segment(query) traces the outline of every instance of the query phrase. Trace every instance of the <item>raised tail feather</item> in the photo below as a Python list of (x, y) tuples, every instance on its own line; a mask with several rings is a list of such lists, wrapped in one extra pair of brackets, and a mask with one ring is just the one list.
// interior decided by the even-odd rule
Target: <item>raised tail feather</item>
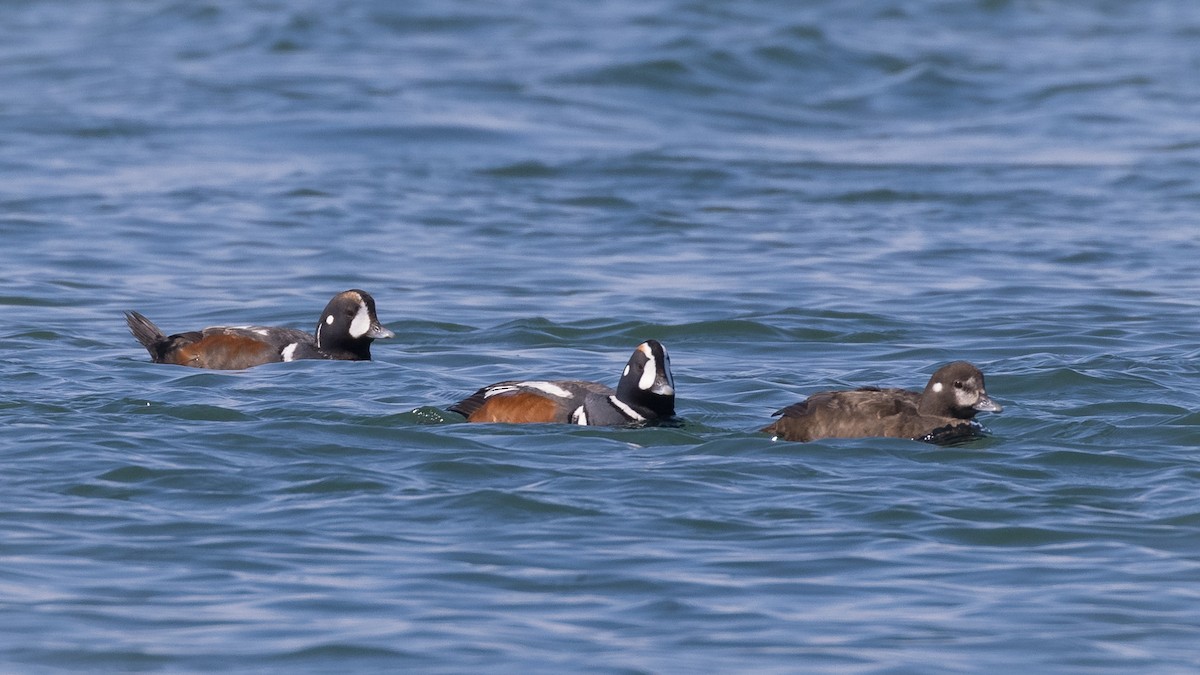
[(130, 332), (148, 351), (153, 356), (157, 358), (160, 344), (168, 338), (158, 327), (145, 317), (136, 311), (127, 311), (125, 316)]

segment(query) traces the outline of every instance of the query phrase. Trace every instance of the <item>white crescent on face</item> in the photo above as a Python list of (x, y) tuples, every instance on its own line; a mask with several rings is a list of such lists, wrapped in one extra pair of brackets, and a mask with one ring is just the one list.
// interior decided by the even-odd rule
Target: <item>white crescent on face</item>
[(657, 376), (657, 372), (656, 359), (651, 355), (649, 355), (645, 364), (643, 372), (638, 383), (638, 388), (644, 391), (648, 390), (653, 386)]
[(354, 338), (361, 338), (370, 330), (371, 322), (368, 309), (365, 304), (360, 303), (357, 311), (349, 327), (349, 334)]
[(670, 369), (669, 357), (663, 348), (664, 359), (663, 370), (665, 374), (665, 382), (656, 389), (655, 384), (658, 378), (658, 365), (652, 349), (647, 344), (641, 344), (638, 349), (648, 358), (638, 383), (639, 389), (662, 395), (670, 395), (674, 394), (673, 379)]

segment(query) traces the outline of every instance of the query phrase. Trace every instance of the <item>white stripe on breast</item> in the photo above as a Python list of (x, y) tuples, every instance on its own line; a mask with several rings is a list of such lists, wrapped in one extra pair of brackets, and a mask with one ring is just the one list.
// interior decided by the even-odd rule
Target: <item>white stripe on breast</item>
[(581, 425), (588, 425), (588, 419), (583, 405), (581, 405), (572, 412), (570, 418), (571, 423)]

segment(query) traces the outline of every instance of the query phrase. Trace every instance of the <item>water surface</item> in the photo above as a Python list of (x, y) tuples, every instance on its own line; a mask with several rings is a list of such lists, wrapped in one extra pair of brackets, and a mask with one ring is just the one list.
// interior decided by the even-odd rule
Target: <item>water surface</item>
[[(1187, 2), (808, 2), (617, 1), (588, 6), (541, 2), (52, 3), (35, 0), (0, 7), (0, 306), (4, 496), (0, 501), (0, 663), (13, 672), (113, 671), (397, 672), (1192, 672), (1200, 667), (1200, 395), (1197, 390), (1200, 169), (1200, 7)], [(982, 418), (993, 435), (958, 448), (877, 439), (791, 444), (756, 433), (773, 411), (820, 389), (870, 384), (919, 388), (938, 365), (958, 358), (979, 364), (1005, 413)], [(229, 374), (155, 365), (126, 332), (120, 312), (137, 308), (170, 332), (223, 323), (311, 327), (331, 295), (352, 286), (369, 290), (397, 340), (376, 344), (374, 362), (276, 364)], [(513, 377), (615, 379), (635, 344), (653, 336), (668, 345), (675, 369), (681, 425), (647, 430), (465, 425), (443, 408), (484, 384)]]

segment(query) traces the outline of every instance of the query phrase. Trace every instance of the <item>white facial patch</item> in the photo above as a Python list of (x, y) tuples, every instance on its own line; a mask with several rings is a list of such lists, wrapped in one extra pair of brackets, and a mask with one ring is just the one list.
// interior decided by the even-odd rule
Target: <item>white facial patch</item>
[(614, 396), (611, 396), (607, 398), (611, 404), (622, 412), (628, 418), (635, 421), (644, 421), (645, 417), (640, 414)]
[(955, 392), (956, 403), (961, 406), (966, 407), (972, 407), (978, 400), (978, 395), (971, 392), (976, 392), (977, 390), (972, 381), (968, 381), (967, 385)]
[(331, 314), (326, 317), (324, 323), (327, 325), (332, 325), (334, 321), (334, 316)]
[(943, 385), (939, 382), (935, 382), (932, 387), (932, 391), (936, 393), (940, 393), (943, 389)]
[(639, 390), (649, 390), (654, 384), (657, 374), (656, 360), (652, 355), (648, 355), (646, 364), (644, 365), (644, 369), (638, 383)]
[(294, 360), (295, 356), (295, 352), (299, 345), (299, 343), (291, 343), (284, 348), (281, 352), (281, 357), (284, 362), (290, 362)]
[(349, 330), (350, 337), (360, 338), (370, 330), (371, 322), (368, 309), (365, 304), (360, 304), (357, 312), (351, 323)]
[(630, 368), (629, 364), (627, 364), (624, 369), (622, 375), (622, 377), (626, 376), (630, 373)]

